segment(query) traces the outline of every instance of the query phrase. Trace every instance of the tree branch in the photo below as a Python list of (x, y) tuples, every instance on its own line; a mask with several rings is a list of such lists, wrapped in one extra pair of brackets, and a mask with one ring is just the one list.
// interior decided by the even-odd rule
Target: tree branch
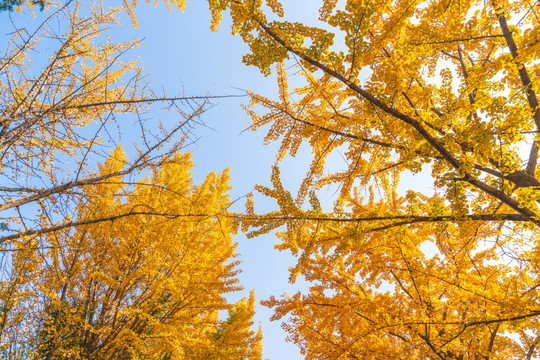
[(472, 214), (461, 216), (454, 216), (450, 215), (436, 216), (391, 215), (387, 216), (356, 217), (342, 218), (319, 216), (302, 215), (294, 216), (253, 216), (234, 214), (233, 218), (244, 221), (255, 220), (280, 221), (295, 221), (300, 220), (317, 221), (350, 223), (355, 222), (367, 222), (395, 220), (401, 220), (400, 226), (420, 222), (443, 222), (452, 221), (459, 222), (471, 220), (474, 221), (497, 221), (495, 222), (505, 221), (526, 222), (531, 220), (526, 215), (520, 214)]
[(126, 217), (143, 215), (152, 216), (159, 216), (173, 219), (182, 217), (189, 218), (207, 218), (220, 216), (217, 214), (189, 214), (167, 213), (162, 213), (150, 211), (131, 211), (125, 213), (99, 218), (77, 221), (72, 221), (47, 228), (29, 230), (20, 232), (7, 236), (0, 237), (0, 244), (23, 237), (46, 234), (71, 228), (87, 225), (110, 221), (111, 222)]
[[(533, 113), (533, 117), (537, 130), (540, 131), (540, 109), (537, 96), (533, 89), (533, 85), (529, 75), (527, 69), (523, 63), (520, 61), (516, 63), (519, 76), (524, 87), (528, 103)], [(504, 12), (501, 8), (495, 4), (495, 0), (492, 0), (492, 4), (496, 12), (499, 24), (506, 42), (509, 50), (514, 60), (518, 60), (518, 49), (508, 25)], [(538, 154), (538, 150), (531, 149), (527, 169), (527, 173), (534, 177), (534, 173), (536, 168)], [(532, 146), (533, 148), (537, 148), (538, 146), (535, 141)]]
[(493, 34), (495, 35), (491, 35), (475, 36), (466, 38), (448, 39), (430, 42), (411, 43), (411, 45), (433, 45), (451, 43), (460, 42), (464, 42), (480, 40), (488, 39), (493, 38), (499, 38), (504, 36), (501, 34)]
[[(290, 52), (298, 56), (303, 60), (337, 79), (370, 103), (390, 115), (402, 121), (411, 126), (434, 148), (438, 151), (441, 155), (454, 169), (460, 170), (462, 163), (450, 153), (441, 142), (430, 134), (422, 125), (419, 121), (387, 105), (373, 95), (356, 84), (350, 81), (342, 75), (318, 61), (295, 49), (289, 45), (264, 23), (254, 17), (253, 19), (265, 33)], [(508, 195), (476, 179), (471, 174), (466, 174), (464, 180), (508, 205), (517, 212), (527, 216), (530, 218), (537, 216), (534, 212), (528, 209)], [(534, 223), (540, 223), (535, 220)]]
[(540, 341), (540, 336), (537, 336), (534, 340), (530, 347), (528, 351), (525, 359), (527, 360), (531, 360), (534, 353), (534, 351), (536, 347)]

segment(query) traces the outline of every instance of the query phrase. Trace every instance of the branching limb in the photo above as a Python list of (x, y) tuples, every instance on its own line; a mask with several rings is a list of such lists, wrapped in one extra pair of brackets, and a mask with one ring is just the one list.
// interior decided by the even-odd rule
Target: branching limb
[[(520, 79), (524, 87), (528, 103), (533, 114), (533, 119), (535, 123), (537, 131), (540, 131), (540, 108), (537, 96), (534, 90), (532, 82), (525, 64), (517, 61), (516, 65)], [(504, 12), (500, 7), (496, 5), (495, 0), (491, 1), (497, 15), (498, 21), (501, 29), (509, 50), (514, 60), (518, 60), (518, 49), (508, 25)], [(527, 167), (527, 173), (534, 177), (534, 174), (536, 167), (538, 155), (538, 144), (534, 142), (531, 149)]]
[[(265, 33), (290, 52), (298, 56), (305, 61), (337, 79), (354, 91), (360, 96), (379, 109), (411, 126), (435, 149), (436, 149), (450, 166), (457, 170), (461, 168), (462, 164), (441, 142), (429, 133), (429, 131), (422, 126), (421, 122), (389, 106), (355, 83), (350, 81), (342, 75), (318, 61), (295, 49), (289, 45), (264, 23), (256, 19), (253, 19)], [(498, 190), (475, 178), (471, 174), (466, 174), (463, 180), (503, 202), (520, 214), (526, 215), (530, 220), (537, 215), (534, 212), (526, 208), (521, 204), (503, 192)]]

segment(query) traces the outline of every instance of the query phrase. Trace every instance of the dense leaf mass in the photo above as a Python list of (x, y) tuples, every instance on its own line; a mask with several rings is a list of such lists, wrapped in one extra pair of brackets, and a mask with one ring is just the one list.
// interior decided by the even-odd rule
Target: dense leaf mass
[[(105, 34), (118, 23), (117, 15), (129, 9), (124, 6), (111, 8), (99, 1), (89, 4), (73, 0), (57, 6), (50, 4), (50, 13), (34, 14), (38, 18), (18, 28), (12, 16), (13, 32), (0, 59), (0, 242), (0, 357), (4, 359), (157, 359), (261, 359), (261, 331), (252, 331), (255, 302), (254, 293), (234, 304), (226, 300), (227, 293), (239, 290), (236, 245), (232, 238), (238, 227), (228, 212), (229, 200), (228, 169), (221, 174), (210, 173), (201, 185), (192, 182), (190, 154), (184, 151), (192, 130), (208, 104), (208, 97), (169, 97), (153, 92), (138, 61), (122, 60), (127, 51), (140, 44), (139, 40), (116, 42)], [(178, 115), (173, 124), (165, 124), (144, 115), (154, 103), (161, 103)], [(119, 144), (128, 123), (130, 140), (124, 148)], [(20, 1), (6, 3), (31, 7), (36, 3)], [(229, 311), (226, 320), (219, 313)]]
[[(210, 173), (203, 184), (194, 186), (190, 178), (190, 155), (179, 155), (134, 187), (127, 197), (113, 196), (122, 190), (122, 184), (90, 185), (84, 189), (89, 198), (77, 208), (79, 220), (93, 219), (97, 215), (110, 218), (110, 222), (102, 222), (56, 233), (47, 240), (53, 245), (27, 271), (33, 286), (41, 290), (37, 295), (43, 297), (44, 309), (32, 314), (40, 325), (35, 337), (35, 352), (48, 359), (104, 359), (205, 359), (211, 357), (222, 359), (237, 359), (241, 357), (260, 358), (260, 333), (256, 336), (250, 328), (254, 311), (254, 295), (235, 304), (228, 304), (223, 295), (239, 289), (236, 278), (238, 261), (233, 261), (236, 245), (231, 238), (236, 229), (231, 219), (219, 219), (203, 214), (218, 214), (228, 206), (228, 175)], [(119, 149), (100, 168), (105, 174), (127, 161)], [(228, 320), (219, 320), (218, 311), (229, 309)]]
[[(292, 269), (291, 280), (301, 275), (313, 284), (308, 293), (265, 301), (276, 310), (275, 319), (289, 316), (285, 326), (291, 340), (300, 346), (307, 359), (529, 359), (537, 357), (540, 338), (538, 234), (540, 193), (537, 166), (540, 111), (537, 94), (540, 90), (540, 21), (537, 1), (411, 0), (370, 0), (324, 1), (320, 9), (318, 27), (287, 18), (287, 2), (251, 0), (209, 2), (214, 12), (229, 9), (233, 30), (250, 48), (243, 61), (269, 75), (275, 65), (280, 97), (276, 101), (250, 92), (251, 104), (246, 109), (253, 120), (252, 129), (268, 129), (266, 141), (281, 141), (278, 160), (288, 154), (295, 157), (301, 144), (309, 144), (312, 154), (311, 166), (296, 198), (281, 185), (279, 169), (274, 168), (271, 187), (258, 187), (259, 192), (276, 200), (280, 210), (257, 216), (250, 199), (244, 225), (256, 235), (285, 225), (278, 248), (298, 255), (298, 264)], [(335, 183), (340, 189), (333, 211), (323, 210), (317, 201), (317, 189)], [(429, 190), (399, 183), (402, 175), (413, 173), (428, 179)], [(339, 151), (348, 165), (337, 172), (325, 164)], [(286, 68), (292, 69), (296, 89), (289, 89)]]

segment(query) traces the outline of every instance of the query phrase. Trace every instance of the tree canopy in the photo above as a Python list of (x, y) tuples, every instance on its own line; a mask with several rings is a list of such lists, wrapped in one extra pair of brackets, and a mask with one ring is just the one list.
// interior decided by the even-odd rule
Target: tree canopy
[[(252, 331), (255, 295), (231, 303), (224, 296), (239, 289), (236, 244), (232, 238), (238, 226), (228, 214), (229, 200), (228, 172), (210, 173), (200, 186), (191, 181), (191, 158), (186, 148), (193, 140), (190, 135), (209, 105), (210, 97), (173, 97), (153, 91), (139, 62), (126, 57), (129, 50), (140, 45), (140, 40), (115, 41), (105, 33), (118, 24), (117, 15), (126, 11), (126, 6), (112, 8), (99, 1), (91, 5), (69, 0), (63, 5), (49, 7), (50, 13), (39, 13), (35, 22), (20, 27), (12, 20), (14, 30), (0, 61), (0, 162), (2, 183), (0, 193), (0, 357), (12, 359), (261, 359), (261, 332)], [(178, 114), (175, 123), (161, 122), (146, 115), (156, 103)], [(129, 142), (121, 143), (126, 124), (131, 127)]]
[[(223, 1), (211, 3), (216, 22), (224, 10), (229, 10), (233, 30), (250, 48), (243, 61), (269, 75), (274, 65), (280, 95), (276, 101), (250, 92), (251, 104), (246, 108), (253, 120), (252, 129), (268, 128), (267, 141), (282, 141), (277, 159), (296, 154), (301, 144), (310, 145), (313, 163), (296, 196), (282, 186), (278, 167), (273, 168), (272, 187), (258, 186), (260, 193), (275, 199), (280, 209), (258, 216), (249, 200), (244, 225), (254, 236), (281, 227), (279, 250), (288, 250), (299, 257), (290, 279), (301, 275), (313, 284), (308, 293), (264, 302), (275, 309), (275, 320), (287, 315), (289, 339), (300, 346), (307, 359), (348, 358), (530, 359), (536, 356), (540, 339), (538, 294), (538, 202), (540, 196), (537, 166), (540, 113), (537, 94), (540, 89), (540, 25), (536, 1), (410, 1), (324, 1), (319, 11), (319, 27), (286, 18), (286, 1)], [(333, 210), (321, 209), (316, 191), (331, 183), (340, 187)], [(402, 190), (401, 176), (411, 173), (431, 178), (432, 188)], [(348, 165), (338, 172), (330, 172), (325, 161), (339, 151)], [(297, 64), (292, 73), (300, 87), (288, 88), (287, 61)], [(429, 243), (435, 250), (425, 251)]]
[[(275, 313), (307, 359), (531, 359), (538, 356), (540, 340), (540, 289), (538, 135), (540, 129), (539, 84), (540, 22), (537, 1), (523, 0), (368, 0), (323, 0), (318, 14), (319, 22), (286, 18), (287, 3), (276, 0), (208, 0), (214, 31), (225, 13), (231, 18), (232, 30), (250, 47), (243, 63), (258, 67), (264, 75), (276, 75), (279, 91), (275, 100), (248, 91), (250, 102), (245, 109), (252, 119), (251, 130), (266, 129), (266, 142), (281, 142), (269, 186), (258, 185), (257, 191), (277, 202), (276, 211), (257, 213), (253, 197), (249, 196), (245, 213), (214, 216), (225, 208), (171, 210), (168, 203), (153, 204), (149, 215), (140, 201), (135, 207), (127, 195), (142, 196), (161, 187), (114, 180), (138, 170), (166, 173), (169, 162), (178, 159), (181, 141), (160, 155), (152, 155), (175, 133), (180, 133), (204, 108), (204, 102), (192, 113), (181, 112), (187, 122), (164, 133), (138, 153), (136, 160), (95, 172), (88, 167), (87, 154), (92, 154), (100, 136), (81, 138), (75, 129), (117, 112), (136, 113), (149, 101), (170, 101), (173, 107), (183, 99), (140, 96), (139, 71), (134, 62), (120, 65), (116, 57), (135, 43), (93, 46), (85, 41), (105, 23), (114, 23), (114, 13), (98, 12), (89, 21), (79, 22), (77, 11), (70, 13), (69, 37), (49, 36), (62, 44), (52, 61), (38, 77), (26, 77), (24, 51), (35, 43), (33, 36), (23, 38), (6, 56), (3, 89), (6, 136), (4, 174), (14, 186), (4, 188), (5, 210), (33, 202), (41, 208), (35, 228), (27, 226), (25, 217), (10, 216), (5, 224), (8, 229), (18, 220), (26, 230), (0, 239), (6, 245), (17, 239), (52, 239), (59, 241), (94, 241), (93, 252), (110, 243), (106, 251), (131, 254), (150, 267), (160, 262), (133, 245), (134, 239), (115, 228), (115, 221), (155, 247), (165, 246), (145, 234), (154, 231), (157, 223), (187, 218), (192, 222), (174, 228), (186, 232), (226, 222), (230, 233), (238, 225), (252, 236), (278, 231), (278, 250), (289, 251), (299, 259), (291, 271), (291, 282), (301, 275), (312, 284), (307, 292), (264, 301)], [(98, 317), (80, 295), (59, 300), (49, 295), (41, 316), (43, 326), (35, 338), (40, 350), (70, 351), (80, 347), (69, 330), (99, 332), (88, 318), (99, 319), (102, 333), (129, 334), (134, 349), (109, 345), (113, 351), (152, 351), (156, 346), (169, 352), (168, 345), (146, 342), (145, 333), (164, 330), (159, 320), (178, 296), (165, 286), (154, 291), (150, 286), (148, 302), (119, 304), (129, 331), (103, 310)], [(193, 316), (209, 325), (190, 330), (206, 335), (190, 337), (177, 348), (202, 356), (219, 344), (228, 344), (211, 354), (260, 357), (259, 336), (248, 330), (254, 297), (229, 305), (208, 301), (209, 309), (231, 308), (228, 320)], [(287, 154), (295, 156), (303, 143), (311, 148), (312, 164), (296, 196), (282, 185), (279, 163)], [(109, 275), (122, 273), (116, 262), (109, 261), (110, 273), (103, 274), (99, 264), (95, 271), (105, 294), (129, 285)], [(56, 160), (78, 153), (77, 171), (67, 181), (59, 182)], [(317, 192), (328, 185), (338, 185), (333, 210), (322, 207)], [(430, 188), (418, 188), (401, 180), (411, 174), (430, 179)], [(38, 188), (16, 183), (21, 174), (44, 180), (46, 187)], [(26, 294), (17, 272), (11, 272), (12, 294)], [(327, 165), (336, 153), (342, 154), (347, 164), (336, 172)], [(135, 22), (136, 0), (123, 3)], [(185, 8), (184, 0), (165, 1), (167, 7)], [(234, 271), (221, 263), (228, 271), (220, 281), (227, 285)], [(199, 190), (184, 188), (179, 193), (188, 199)], [(95, 27), (83, 37), (79, 31), (89, 23)], [(94, 254), (80, 257), (91, 268)], [(95, 197), (112, 204), (93, 207)], [(75, 209), (76, 220), (69, 220), (66, 209)], [(66, 271), (66, 262), (48, 268)], [(124, 246), (134, 246), (134, 252), (114, 250)], [(93, 288), (91, 275), (81, 289)], [(59, 257), (53, 250), (44, 259)], [(232, 257), (230, 244), (222, 250)], [(159, 176), (148, 181), (161, 185)], [(120, 263), (130, 267), (131, 257)], [(289, 88), (291, 77), (297, 85)]]
[[(238, 261), (234, 261), (236, 244), (232, 238), (236, 227), (232, 219), (217, 219), (211, 216), (201, 217), (194, 222), (186, 213), (215, 214), (225, 211), (228, 205), (228, 173), (209, 174), (203, 184), (194, 186), (189, 172), (192, 165), (189, 154), (177, 154), (170, 163), (165, 164), (140, 181), (123, 197), (117, 195), (126, 185), (119, 182), (84, 186), (85, 199), (77, 206), (77, 218), (87, 225), (46, 234), (39, 242), (48, 246), (39, 248), (35, 242), (16, 248), (17, 254), (13, 259), (13, 270), (17, 275), (4, 284), (4, 289), (16, 289), (10, 294), (2, 293), (3, 325), (0, 335), (3, 340), (3, 355), (8, 358), (63, 359), (205, 359), (212, 358), (221, 359), (261, 359), (260, 346), (261, 335), (251, 331), (255, 295), (230, 305), (223, 296), (239, 289), (236, 278)], [(127, 160), (121, 149), (116, 149), (100, 168), (101, 175), (121, 168)], [(110, 222), (93, 222), (97, 215), (110, 218)], [(229, 310), (227, 320), (218, 319), (221, 310)], [(34, 327), (37, 331), (27, 332), (26, 327)], [(131, 216), (118, 216), (130, 212)]]

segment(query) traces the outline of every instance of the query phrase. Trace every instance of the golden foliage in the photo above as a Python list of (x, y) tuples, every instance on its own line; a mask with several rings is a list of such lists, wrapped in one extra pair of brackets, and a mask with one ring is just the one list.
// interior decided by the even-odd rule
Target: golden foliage
[[(275, 319), (290, 316), (284, 326), (291, 340), (300, 346), (307, 359), (427, 359), (531, 359), (537, 356), (540, 338), (538, 296), (538, 237), (540, 186), (537, 167), (540, 109), (537, 95), (540, 90), (539, 32), (540, 24), (537, 3), (523, 0), (466, 1), (363, 0), (325, 1), (319, 11), (320, 28), (286, 20), (286, 3), (230, 0), (225, 3), (232, 20), (232, 29), (250, 48), (243, 62), (256, 66), (267, 76), (275, 64), (280, 99), (273, 100), (250, 92), (251, 102), (246, 108), (253, 121), (252, 129), (268, 128), (266, 142), (281, 141), (277, 161), (287, 153), (294, 157), (303, 143), (310, 144), (313, 161), (296, 197), (282, 187), (278, 168), (273, 169), (272, 187), (258, 187), (259, 192), (276, 200), (280, 209), (257, 216), (250, 198), (242, 227), (253, 236), (286, 226), (278, 235), (281, 241), (277, 248), (298, 255), (298, 263), (291, 271), (291, 281), (301, 275), (313, 284), (308, 293), (268, 300), (266, 304), (276, 309)], [(323, 211), (316, 197), (317, 190), (331, 183), (341, 187), (333, 211)], [(398, 190), (411, 184), (400, 183), (403, 174), (415, 173), (427, 178), (430, 171), (432, 191), (413, 187), (405, 195)], [(346, 168), (331, 173), (325, 165), (338, 150), (346, 160)], [(284, 61), (296, 60), (295, 89), (289, 89)], [(271, 20), (271, 12), (282, 19)]]
[[(181, 359), (225, 358), (222, 354), (253, 359), (261, 359), (261, 334), (251, 330), (255, 299), (253, 295), (232, 305), (224, 298), (227, 293), (238, 290), (236, 248), (232, 238), (238, 226), (228, 214), (228, 171), (218, 174), (210, 173), (200, 186), (192, 183), (190, 155), (180, 152), (198, 118), (206, 109), (209, 97), (189, 98), (158, 96), (152, 91), (138, 62), (122, 60), (128, 50), (139, 45), (139, 41), (116, 42), (106, 35), (109, 28), (116, 26), (118, 13), (131, 10), (125, 6), (107, 9), (100, 0), (90, 7), (77, 1), (69, 1), (44, 15), (45, 21), (35, 24), (35, 31), (17, 27), (0, 61), (0, 161), (2, 180), (0, 191), (0, 357), (12, 359)], [(143, 114), (157, 101), (178, 112), (179, 120), (171, 125), (153, 121), (148, 125)], [(120, 123), (126, 121), (131, 125), (130, 137), (142, 139), (132, 148), (119, 145), (123, 128)], [(229, 310), (229, 320), (220, 319), (219, 312)], [(171, 0), (170, 5), (181, 6), (179, 2)]]
[[(237, 228), (230, 217), (223, 216), (229, 204), (227, 172), (219, 174), (210, 173), (202, 185), (193, 185), (189, 171), (192, 165), (189, 154), (179, 154), (137, 184), (124, 197), (116, 194), (126, 186), (89, 185), (85, 188), (86, 198), (78, 205), (77, 220), (82, 222), (100, 217), (108, 220), (48, 234), (40, 238), (39, 246), (22, 248), (24, 242), (13, 242), (19, 254), (27, 254), (26, 264), (14, 264), (14, 271), (25, 271), (25, 299), (9, 297), (12, 302), (5, 318), (4, 337), (9, 336), (14, 342), (4, 345), (5, 355), (25, 347), (27, 358), (76, 359), (128, 358), (133, 359), (177, 359), (238, 358), (260, 359), (261, 333), (255, 334), (251, 329), (255, 298), (253, 292), (248, 300), (244, 299), (235, 304), (228, 304), (223, 295), (239, 289), (236, 278), (238, 261), (234, 261), (236, 244), (231, 239)], [(100, 168), (104, 174), (127, 160), (118, 148)], [(28, 332), (15, 318), (18, 314), (35, 325), (35, 331)], [(220, 320), (217, 313), (222, 310), (229, 310), (228, 320)], [(2, 300), (6, 295), (6, 289), (2, 289)]]

